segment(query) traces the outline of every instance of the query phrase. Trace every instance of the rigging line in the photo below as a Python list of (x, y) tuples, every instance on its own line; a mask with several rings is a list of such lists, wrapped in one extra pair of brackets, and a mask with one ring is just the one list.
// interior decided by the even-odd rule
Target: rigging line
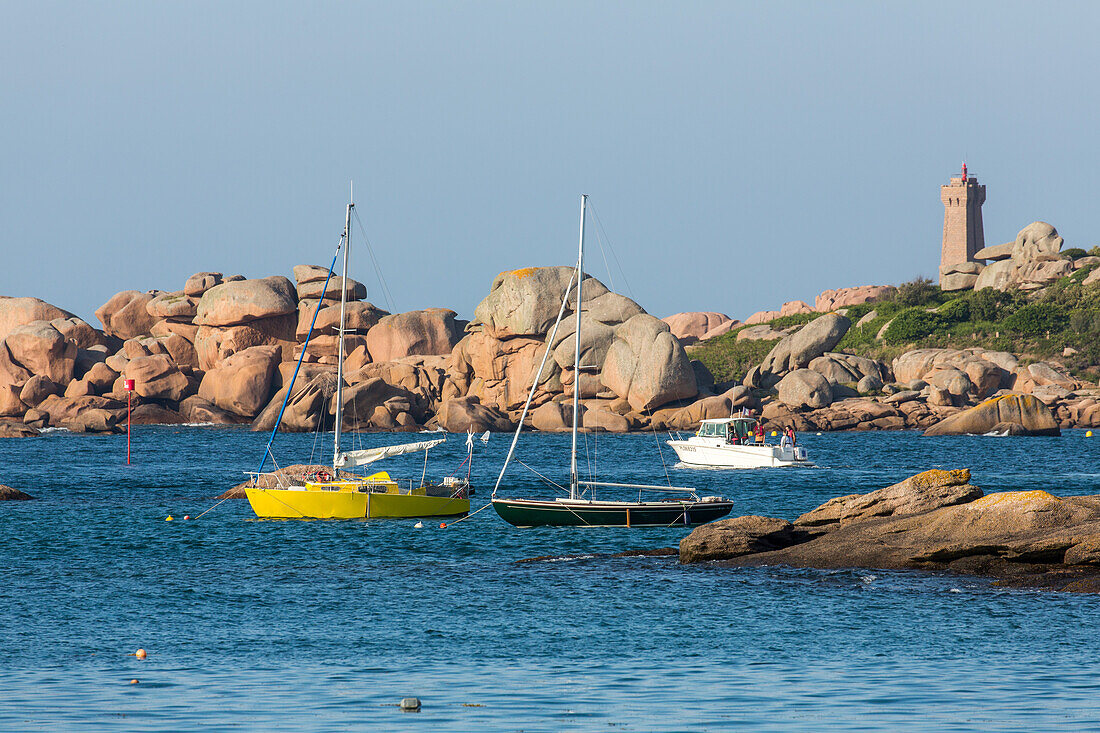
[(598, 242), (608, 276), (608, 280), (612, 291), (616, 291), (614, 284), (613, 274), (609, 266), (605, 250), (603, 244), (603, 240), (600, 236), (599, 228), (596, 229), (597, 242)]
[(372, 246), (359, 216), (357, 210), (353, 209), (353, 214), (360, 228), (367, 250), (369, 256), (374, 267), (382, 289), (391, 313), (396, 313), (396, 308), (393, 299), (379, 264), (375, 256)]
[(614, 260), (622, 276), (625, 285), (632, 299), (637, 300), (634, 294), (628, 278), (617, 256), (617, 253), (610, 240), (603, 225), (595, 205), (591, 206), (599, 230), (603, 231), (603, 235), (606, 240)]
[(341, 236), (328, 271), (321, 295), (319, 299), (312, 318), (309, 331), (303, 344), (296, 366), (274, 426), (259, 467), (256, 473), (261, 473), (268, 457), (271, 456), (273, 463), (275, 458), (271, 454), (271, 448), (291, 395), (297, 377), (305, 357), (306, 351), (313, 332), (318, 315), (324, 302), (324, 298), (339, 254), (345, 243), (345, 233)]
[(560, 485), (556, 482), (540, 473), (519, 459), (515, 458), (516, 462), (525, 467), (548, 484), (560, 490), (565, 493), (569, 493), (568, 489)]
[(513, 456), (516, 445), (537, 386), (540, 382), (545, 365), (565, 311), (569, 296), (572, 290), (574, 280), (578, 275), (575, 267), (566, 288), (562, 303), (554, 326), (547, 340), (542, 359), (518, 422), (516, 430), (514, 434), (504, 463), (494, 486), (492, 495), (494, 498), (510, 461)]
[(651, 411), (647, 409), (645, 413), (649, 413), (650, 419), (650, 428), (658, 448), (659, 455), (666, 478), (666, 480), (670, 488), (672, 487), (671, 481), (667, 465), (663, 456), (663, 452), (661, 448), (660, 441), (657, 435), (655, 427), (652, 423), (652, 418), (653, 416)]
[(491, 501), (489, 503), (459, 519), (452, 522), (447, 523), (447, 527), (450, 527), (475, 515), (486, 508), (493, 505)]

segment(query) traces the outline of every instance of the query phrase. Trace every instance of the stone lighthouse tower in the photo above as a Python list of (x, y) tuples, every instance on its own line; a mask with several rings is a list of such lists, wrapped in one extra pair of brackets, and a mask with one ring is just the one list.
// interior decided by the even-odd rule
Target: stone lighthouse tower
[(940, 281), (951, 267), (963, 262), (974, 261), (974, 254), (984, 247), (984, 233), (981, 209), (986, 197), (986, 189), (984, 185), (980, 185), (975, 177), (968, 176), (966, 163), (962, 164), (961, 176), (950, 178), (949, 184), (941, 186), (941, 199), (945, 207), (940, 272)]

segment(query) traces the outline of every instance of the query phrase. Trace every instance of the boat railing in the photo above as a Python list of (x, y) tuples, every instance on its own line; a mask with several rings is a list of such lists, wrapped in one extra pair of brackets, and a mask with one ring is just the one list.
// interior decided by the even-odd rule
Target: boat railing
[(640, 491), (647, 491), (673, 493), (689, 493), (694, 499), (698, 500), (698, 496), (694, 488), (657, 485), (648, 485), (608, 482), (602, 482), (579, 480), (578, 484), (594, 488), (598, 487), (619, 488), (636, 489)]

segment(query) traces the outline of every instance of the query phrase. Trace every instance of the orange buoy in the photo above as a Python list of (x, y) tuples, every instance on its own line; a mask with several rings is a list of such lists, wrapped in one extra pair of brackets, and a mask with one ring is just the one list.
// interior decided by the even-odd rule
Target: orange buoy
[(134, 655), (137, 659), (142, 660), (146, 659), (147, 653), (143, 648), (139, 648)]
[(440, 525), (441, 530), (442, 528), (447, 528), (447, 524), (445, 522), (441, 522)]
[(184, 515), (183, 518), (183, 520), (189, 520), (192, 518), (188, 515)]
[(140, 680), (136, 679), (131, 679), (130, 682), (130, 684), (138, 684)]

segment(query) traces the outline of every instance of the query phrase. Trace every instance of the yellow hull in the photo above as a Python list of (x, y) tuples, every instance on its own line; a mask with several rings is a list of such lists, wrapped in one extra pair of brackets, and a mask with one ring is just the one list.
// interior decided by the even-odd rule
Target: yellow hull
[(453, 498), (424, 495), (423, 490), (401, 493), (388, 476), (377, 474), (364, 481), (307, 482), (304, 486), (281, 489), (247, 488), (246, 495), (256, 515), (262, 518), (309, 518), (328, 519), (442, 517), (463, 515), (469, 512), (469, 498)]

